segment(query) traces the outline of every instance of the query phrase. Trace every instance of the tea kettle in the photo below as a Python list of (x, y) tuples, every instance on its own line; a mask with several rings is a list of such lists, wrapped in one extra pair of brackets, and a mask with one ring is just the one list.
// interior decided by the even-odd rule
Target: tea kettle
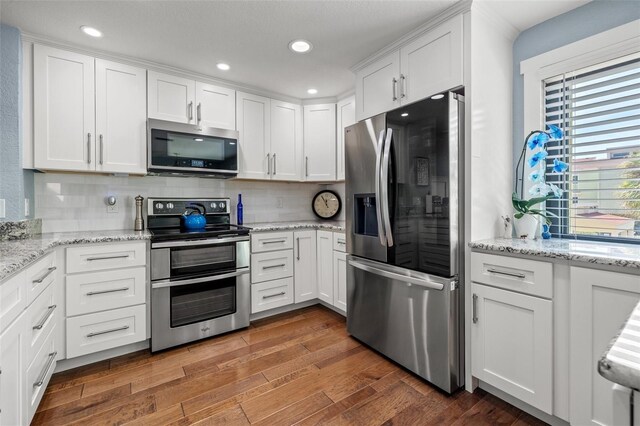
[(205, 216), (206, 210), (203, 204), (193, 204), (188, 206), (187, 205), (185, 211), (181, 217), (181, 223), (182, 227), (188, 230), (195, 230), (202, 229), (206, 227), (206, 218)]

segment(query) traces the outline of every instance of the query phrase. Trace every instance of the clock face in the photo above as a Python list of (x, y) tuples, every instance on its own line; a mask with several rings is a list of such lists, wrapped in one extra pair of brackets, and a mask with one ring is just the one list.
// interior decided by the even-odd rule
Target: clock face
[(341, 207), (341, 201), (336, 192), (326, 190), (320, 192), (314, 197), (312, 205), (314, 213), (319, 217), (325, 219), (330, 219), (336, 217), (340, 211)]

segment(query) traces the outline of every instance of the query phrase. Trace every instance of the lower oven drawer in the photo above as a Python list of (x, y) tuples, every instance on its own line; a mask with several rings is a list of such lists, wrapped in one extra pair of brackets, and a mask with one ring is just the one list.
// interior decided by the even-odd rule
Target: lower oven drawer
[(75, 317), (66, 319), (67, 351), (67, 358), (72, 358), (121, 346), (145, 340), (146, 336), (146, 304), (129, 307)]
[(291, 304), (294, 302), (294, 295), (293, 278), (285, 278), (251, 285), (251, 314)]
[(34, 415), (56, 366), (57, 349), (56, 348), (56, 328), (55, 326), (50, 329), (40, 350), (36, 353), (32, 363), (28, 368), (26, 374), (26, 380), (24, 392), (27, 408), (28, 420), (30, 422)]

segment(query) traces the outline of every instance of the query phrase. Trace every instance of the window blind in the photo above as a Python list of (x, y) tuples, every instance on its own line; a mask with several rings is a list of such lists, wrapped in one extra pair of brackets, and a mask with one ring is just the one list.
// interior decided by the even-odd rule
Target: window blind
[[(555, 237), (580, 237), (631, 240), (640, 242), (640, 53), (611, 62), (561, 75), (544, 81), (545, 124), (554, 124), (563, 129), (565, 135), (563, 140), (549, 142), (546, 175), (547, 182), (556, 184), (565, 191), (562, 197), (547, 201), (547, 209), (559, 217), (553, 221), (550, 231)], [(565, 174), (552, 174), (553, 158), (567, 162), (570, 170)]]

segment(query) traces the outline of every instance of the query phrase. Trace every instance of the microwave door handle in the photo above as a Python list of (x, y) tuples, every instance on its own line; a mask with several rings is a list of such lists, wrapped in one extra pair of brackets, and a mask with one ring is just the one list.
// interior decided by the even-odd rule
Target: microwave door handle
[(384, 226), (386, 233), (387, 246), (391, 248), (394, 244), (391, 225), (390, 223), (389, 200), (389, 173), (390, 149), (392, 142), (392, 129), (388, 127), (387, 132), (380, 174), (381, 186), (381, 207)]
[(387, 243), (382, 219), (380, 187), (381, 173), (381, 163), (384, 141), (385, 130), (380, 131), (380, 132), (376, 146), (375, 187), (375, 198), (376, 216), (378, 228), (378, 233), (381, 245), (386, 246)]

